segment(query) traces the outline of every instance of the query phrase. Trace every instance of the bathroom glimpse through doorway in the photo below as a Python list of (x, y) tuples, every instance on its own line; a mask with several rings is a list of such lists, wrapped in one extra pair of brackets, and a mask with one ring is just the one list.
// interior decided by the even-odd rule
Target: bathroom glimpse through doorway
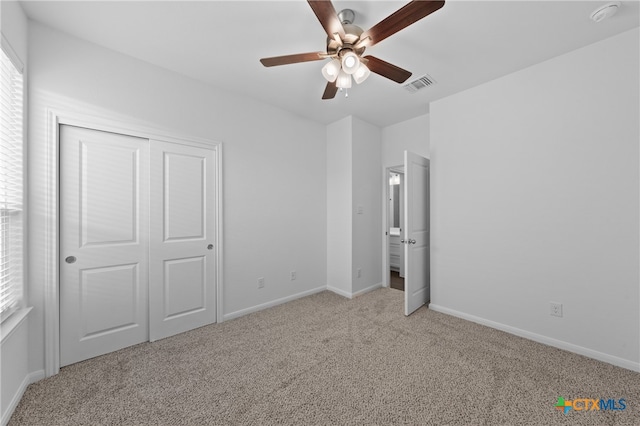
[(430, 202), (429, 198), (430, 163), (429, 159), (408, 151), (404, 151), (404, 165), (385, 168), (383, 185), (386, 196), (383, 207), (383, 260), (384, 286), (392, 288), (392, 272), (397, 272), (396, 278), (403, 278), (404, 283), (405, 315), (409, 315), (430, 301)]
[(404, 291), (404, 248), (401, 242), (404, 217), (404, 166), (397, 166), (388, 169), (387, 175), (389, 184), (387, 194), (388, 205), (387, 210), (388, 221), (387, 225), (388, 241), (388, 263), (389, 267), (386, 273), (389, 274), (389, 287), (402, 291)]

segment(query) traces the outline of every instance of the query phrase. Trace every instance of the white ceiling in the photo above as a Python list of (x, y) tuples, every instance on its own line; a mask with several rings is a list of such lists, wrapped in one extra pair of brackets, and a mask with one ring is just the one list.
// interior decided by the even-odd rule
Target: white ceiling
[[(320, 72), (323, 62), (311, 62), (268, 68), (261, 66), (259, 58), (324, 50), (326, 35), (306, 1), (262, 1), (70, 1), (22, 1), (23, 8), (30, 18), (70, 34), (215, 86), (253, 97), (322, 123), (329, 123), (351, 114), (380, 126), (386, 126), (426, 113), (430, 102), (625, 31), (640, 25), (639, 2), (623, 1), (619, 12), (610, 19), (596, 24), (589, 19), (590, 12), (607, 1), (448, 1), (443, 8), (369, 49), (368, 53), (413, 72), (412, 78), (428, 74), (438, 83), (413, 95), (396, 83), (374, 74), (364, 83), (349, 90), (348, 99), (339, 93), (334, 100), (321, 100), (325, 82)], [(337, 11), (348, 7), (356, 12), (355, 24), (366, 30), (402, 6), (406, 1), (337, 1), (333, 2)]]

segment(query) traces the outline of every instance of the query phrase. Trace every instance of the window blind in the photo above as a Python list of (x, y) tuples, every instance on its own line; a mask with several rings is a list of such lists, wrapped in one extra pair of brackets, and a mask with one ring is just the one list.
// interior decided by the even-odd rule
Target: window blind
[(0, 49), (1, 60), (0, 69), (0, 225), (0, 321), (5, 319), (20, 306), (23, 286), (23, 103), (23, 77), (20, 70), (12, 62), (3, 49)]

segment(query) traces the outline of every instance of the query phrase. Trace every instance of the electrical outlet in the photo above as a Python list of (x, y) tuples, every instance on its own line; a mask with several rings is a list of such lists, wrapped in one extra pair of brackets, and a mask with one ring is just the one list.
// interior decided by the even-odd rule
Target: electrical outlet
[(563, 316), (562, 307), (564, 305), (560, 304), (562, 303), (550, 302), (550, 315), (552, 316), (561, 317)]
[(362, 274), (362, 270), (363, 269), (359, 268), (357, 270), (357, 278), (361, 278)]
[(297, 274), (295, 270), (294, 270), (290, 272), (290, 280), (296, 280), (297, 276)]
[(258, 288), (264, 288), (265, 282), (265, 281), (264, 277), (261, 277), (257, 279)]

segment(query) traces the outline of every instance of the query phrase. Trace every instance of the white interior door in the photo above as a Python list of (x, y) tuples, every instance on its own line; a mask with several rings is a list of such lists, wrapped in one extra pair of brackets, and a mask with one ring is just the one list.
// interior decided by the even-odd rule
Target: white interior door
[(60, 129), (60, 313), (60, 362), (63, 366), (148, 340), (148, 324), (147, 301), (148, 277), (148, 141), (144, 139), (70, 126), (62, 125)]
[[(399, 199), (400, 213), (400, 228), (401, 236), (405, 226), (405, 214), (404, 216), (405, 208), (405, 201), (404, 203), (405, 195), (404, 187), (405, 185), (405, 180), (404, 173), (399, 173), (400, 181), (400, 195)], [(399, 275), (401, 278), (405, 278), (405, 251), (403, 246), (401, 243), (400, 248), (400, 263)]]
[(405, 195), (404, 199), (405, 205), (404, 242), (406, 267), (405, 268), (405, 315), (409, 315), (430, 300), (430, 259), (429, 172), (429, 160), (406, 150), (404, 156), (405, 168)]
[(216, 207), (216, 152), (210, 149), (156, 141), (151, 142), (151, 227), (150, 242), (151, 246), (150, 305), (150, 337), (152, 341), (215, 322), (216, 318)]

